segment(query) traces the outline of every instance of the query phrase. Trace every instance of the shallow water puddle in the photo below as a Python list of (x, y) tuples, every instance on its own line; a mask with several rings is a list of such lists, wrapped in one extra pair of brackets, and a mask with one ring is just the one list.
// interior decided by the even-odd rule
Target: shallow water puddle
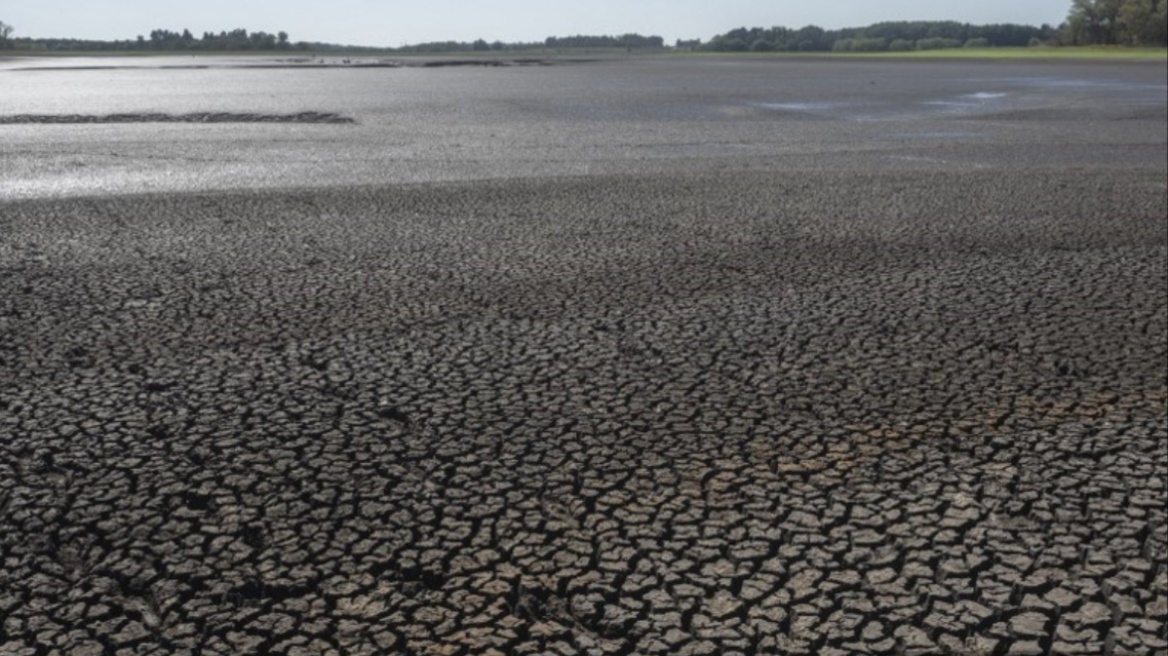
[(817, 101), (777, 102), (752, 103), (754, 107), (778, 113), (811, 116), (817, 115), (822, 118), (856, 122), (897, 121), (920, 118), (922, 106), (931, 113), (956, 114), (967, 114), (980, 110), (1001, 108), (999, 102), (1009, 96), (1007, 92), (979, 91), (948, 98), (899, 103), (889, 102), (839, 102)]
[(920, 104), (930, 107), (941, 107), (945, 113), (970, 113), (975, 110), (993, 108), (998, 108), (1000, 104), (993, 102), (1005, 98), (1009, 95), (1003, 92), (977, 92), (962, 95), (952, 99), (932, 100), (924, 101)]
[(835, 102), (780, 102), (778, 103), (757, 103), (757, 106), (767, 109), (778, 111), (799, 112), (807, 112), (816, 113), (849, 107), (851, 103)]
[(1009, 94), (1002, 92), (975, 92), (977, 93), (966, 94), (966, 97), (977, 100), (988, 100), (1006, 97)]

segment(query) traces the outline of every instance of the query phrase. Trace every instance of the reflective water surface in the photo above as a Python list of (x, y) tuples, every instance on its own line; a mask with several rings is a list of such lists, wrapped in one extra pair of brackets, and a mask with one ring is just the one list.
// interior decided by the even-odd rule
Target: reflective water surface
[[(207, 57), (158, 57), (154, 58), (12, 59), (0, 61), (0, 198), (238, 188), (396, 183), (461, 179), (729, 168), (983, 168), (1037, 165), (1164, 166), (1167, 87), (1164, 63), (985, 62), (640, 58), (508, 67), (324, 67)], [(278, 121), (295, 114), (339, 115), (353, 122)], [(237, 120), (150, 121), (149, 116), (236, 116)], [(90, 122), (114, 114), (131, 117), (111, 123)]]

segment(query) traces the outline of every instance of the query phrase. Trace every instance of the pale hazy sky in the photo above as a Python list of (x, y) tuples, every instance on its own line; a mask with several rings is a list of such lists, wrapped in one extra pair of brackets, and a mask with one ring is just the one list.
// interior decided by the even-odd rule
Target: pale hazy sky
[(707, 39), (736, 27), (804, 26), (811, 23), (826, 28), (855, 27), (886, 20), (954, 20), (979, 24), (1007, 22), (1056, 25), (1064, 20), (1072, 0), (576, 0), (570, 3), (559, 0), (186, 0), (11, 0), (0, 3), (0, 20), (15, 27), (15, 36), (130, 39), (160, 27), (177, 31), (187, 28), (197, 35), (237, 28), (266, 32), (288, 31), (290, 39), (374, 46), (393, 46), (439, 40), (542, 41), (548, 36), (636, 33), (662, 35), (669, 44), (682, 37)]

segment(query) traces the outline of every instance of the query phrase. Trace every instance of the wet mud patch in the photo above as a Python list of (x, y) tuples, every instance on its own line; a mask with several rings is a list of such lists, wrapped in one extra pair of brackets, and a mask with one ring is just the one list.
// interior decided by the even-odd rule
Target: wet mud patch
[(318, 112), (304, 112), (283, 114), (244, 113), (222, 112), (195, 112), (180, 114), (156, 113), (124, 113), (97, 115), (87, 114), (27, 114), (0, 116), (0, 125), (22, 124), (100, 124), (123, 123), (298, 123), (321, 124), (354, 124), (354, 119), (336, 113)]
[(548, 66), (554, 63), (550, 60), (533, 58), (520, 58), (518, 59), (441, 59), (429, 60), (416, 64), (406, 64), (428, 68), (461, 67), (499, 67), (522, 66)]

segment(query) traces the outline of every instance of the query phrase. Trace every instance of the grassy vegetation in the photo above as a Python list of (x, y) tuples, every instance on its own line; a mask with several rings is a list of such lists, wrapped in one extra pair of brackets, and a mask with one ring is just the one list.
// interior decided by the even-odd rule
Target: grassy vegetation
[(704, 52), (700, 51), (677, 53), (673, 56), (796, 60), (805, 59), (944, 60), (1071, 60), (1096, 61), (1154, 61), (1168, 62), (1168, 48), (1140, 48), (1097, 46), (1077, 47), (1023, 47), (961, 48), (915, 51), (887, 52)]
[(1140, 48), (1109, 46), (1076, 46), (1074, 47), (1007, 47), (985, 48), (957, 48), (934, 50), (899, 52), (857, 53), (838, 53), (838, 56), (851, 57), (950, 59), (1065, 59), (1112, 60), (1116, 59), (1133, 60), (1168, 61), (1168, 48)]

